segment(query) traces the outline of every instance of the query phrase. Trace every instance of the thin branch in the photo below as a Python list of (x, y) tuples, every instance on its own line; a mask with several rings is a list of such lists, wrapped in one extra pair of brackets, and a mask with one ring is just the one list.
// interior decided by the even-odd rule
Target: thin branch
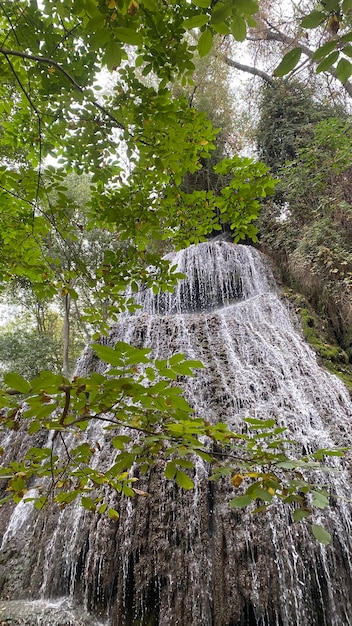
[(40, 115), (39, 111), (31, 98), (29, 94), (20, 80), (9, 57), (11, 55), (8, 55), (7, 51), (3, 50), (2, 51), (8, 63), (18, 85), (28, 101), (31, 107), (37, 116), (38, 119), (40, 119)]
[[(298, 41), (294, 38), (280, 31), (273, 25), (267, 22), (270, 27), (262, 31), (259, 39), (255, 37), (247, 37), (248, 40), (256, 42), (266, 40), (285, 44), (289, 47), (300, 47), (304, 55), (313, 63), (317, 63), (314, 58), (314, 50), (310, 49), (307, 45)], [(268, 73), (255, 67), (242, 64), (234, 60), (223, 54), (219, 56), (226, 64), (239, 70), (253, 75), (258, 76), (272, 86), (275, 84), (275, 79)], [(341, 83), (344, 89), (352, 99), (352, 83), (348, 81)], [(336, 69), (337, 68), (331, 67), (324, 71), (338, 80)], [(293, 71), (297, 71), (296, 67)], [(306, 64), (304, 61), (302, 65)]]
[(71, 397), (71, 392), (72, 386), (68, 385), (62, 385), (58, 388), (63, 391), (64, 391), (65, 395), (65, 403), (62, 414), (60, 417), (59, 424), (63, 425), (66, 418), (68, 414), (70, 405)]
[[(268, 28), (263, 34), (264, 38), (268, 41), (274, 41), (287, 44), (287, 45), (296, 47), (300, 47), (302, 51), (312, 62), (316, 63), (313, 57), (314, 53), (314, 50), (312, 50), (304, 44), (298, 42), (293, 38), (283, 33), (277, 29), (273, 30)], [(341, 83), (343, 87), (350, 97), (352, 97), (352, 83), (348, 81), (344, 82), (346, 83)], [(331, 75), (338, 80), (336, 70), (333, 66), (324, 71)]]
[[(74, 88), (84, 95), (86, 90), (76, 81), (62, 65), (50, 58), (31, 54), (14, 50), (6, 49), (0, 46), (0, 51), (5, 57), (14, 56), (54, 67), (72, 84)], [(116, 117), (107, 109), (101, 105), (95, 100), (91, 100), (92, 104), (102, 113), (107, 117), (113, 121), (116, 126), (122, 130), (126, 129), (124, 125), (116, 119)]]

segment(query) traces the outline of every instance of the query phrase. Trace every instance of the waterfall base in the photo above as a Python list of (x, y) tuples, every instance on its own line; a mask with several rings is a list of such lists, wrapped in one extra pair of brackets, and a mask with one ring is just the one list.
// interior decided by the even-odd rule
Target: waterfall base
[(72, 601), (68, 598), (62, 598), (55, 601), (44, 600), (26, 601), (0, 601), (0, 624), (9, 624), (12, 626), (103, 626), (103, 622), (98, 622), (96, 617), (89, 614), (81, 607), (72, 607)]

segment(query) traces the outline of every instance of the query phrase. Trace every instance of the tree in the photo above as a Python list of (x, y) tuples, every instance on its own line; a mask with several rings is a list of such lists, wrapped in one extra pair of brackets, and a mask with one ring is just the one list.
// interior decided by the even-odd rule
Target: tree
[(281, 169), (287, 162), (296, 159), (301, 148), (309, 144), (313, 138), (315, 125), (321, 120), (338, 114), (342, 115), (342, 110), (332, 106), (324, 105), (314, 99), (314, 90), (308, 88), (296, 80), (276, 79), (273, 85), (267, 85), (262, 89), (260, 101), (260, 118), (255, 132), (258, 156), (263, 161), (269, 166), (274, 175), (278, 176)]
[(343, 90), (349, 99), (352, 94), (352, 84), (349, 79), (352, 73), (351, 54), (351, 0), (329, 0), (319, 3), (308, 0), (298, 5), (294, 2), (276, 4), (262, 0), (259, 4), (259, 11), (256, 17), (256, 26), (250, 30), (248, 37), (248, 51), (253, 64), (240, 62), (236, 58), (236, 46), (234, 49), (235, 55), (225, 51), (222, 55), (223, 60), (231, 67), (258, 77), (269, 85), (274, 85), (275, 78), (287, 75), (291, 78), (299, 76), (301, 82), (305, 79), (311, 84), (322, 78), (319, 85), (326, 97), (333, 98)]
[(41, 370), (48, 370), (58, 373), (61, 369), (61, 357), (62, 349), (60, 337), (60, 321), (57, 314), (46, 312), (45, 317), (45, 327), (40, 329), (33, 325), (33, 321), (30, 317), (23, 314), (16, 316), (14, 320), (5, 327), (0, 334), (0, 362), (1, 373), (5, 374), (10, 371), (16, 371), (22, 376), (31, 378), (39, 375)]
[[(306, 295), (316, 311), (328, 319), (335, 339), (348, 355), (351, 354), (351, 318), (350, 298), (351, 259), (350, 250), (351, 222), (351, 172), (349, 156), (351, 149), (350, 117), (345, 113), (341, 114), (338, 108), (322, 107), (302, 85), (285, 81), (278, 83), (277, 88), (265, 87), (257, 139), (261, 156), (281, 178), (274, 198), (266, 202), (259, 220), (261, 242), (271, 254), (277, 257), (289, 283), (294, 284)], [(271, 123), (273, 119), (276, 136), (272, 143)], [(340, 350), (341, 359), (345, 364), (348, 359), (346, 353)]]
[[(126, 288), (171, 289), (179, 277), (174, 268), (153, 250), (151, 243), (170, 239), (177, 248), (197, 242), (221, 227), (218, 219), (229, 223), (235, 240), (257, 236), (253, 222), (260, 209), (259, 199), (273, 192), (274, 184), (265, 165), (236, 156), (221, 161), (214, 171), (228, 182), (223, 189), (183, 190), (185, 177), (199, 171), (214, 150), (217, 133), (205, 114), (190, 106), (188, 98), (174, 96), (169, 87), (177, 77), (187, 83), (194, 70), (193, 56), (197, 50), (202, 58), (211, 50), (214, 34), (231, 35), (242, 42), (258, 8), (256, 1), (216, 2), (201, 0), (164, 3), (157, 0), (109, 0), (101, 4), (91, 0), (68, 0), (64, 2), (19, 0), (9, 5), (1, 3), (0, 27), (3, 35), (0, 48), (2, 145), (7, 148), (12, 159), (3, 158), (0, 169), (1, 239), (0, 280), (2, 286), (23, 277), (43, 300), (63, 295), (69, 319), (69, 298), (78, 298), (78, 277), (88, 274), (86, 263), (75, 262), (57, 273), (58, 254), (49, 244), (54, 239), (76, 244), (80, 236), (65, 183), (68, 173), (90, 174), (90, 197), (82, 242), (87, 242), (93, 227), (113, 232), (119, 244), (105, 251), (92, 277), (85, 276), (97, 299), (109, 305), (105, 322), (135, 304), (126, 297)], [(192, 467), (192, 460), (175, 467), (170, 458), (197, 454), (211, 461), (207, 447), (199, 444), (199, 435), (220, 445), (238, 446), (238, 436), (222, 426), (209, 427), (204, 421), (190, 419), (191, 410), (182, 398), (182, 390), (169, 383), (179, 374), (190, 375), (199, 362), (186, 362), (181, 354), (164, 363), (152, 363), (146, 351), (121, 343), (113, 349), (98, 343), (93, 345), (96, 355), (113, 367), (105, 376), (96, 374), (73, 380), (45, 371), (28, 381), (17, 373), (8, 373), (4, 380), (7, 389), (0, 394), (2, 425), (8, 429), (22, 427), (30, 434), (52, 430), (51, 448), (30, 448), (23, 459), (9, 462), (2, 474), (9, 479), (7, 496), (17, 501), (25, 494), (28, 481), (34, 476), (51, 476), (55, 501), (65, 504), (80, 496), (85, 507), (106, 511), (105, 503), (89, 499), (90, 485), (105, 485), (131, 496), (128, 472), (134, 462), (146, 470), (160, 457), (166, 462), (165, 474), (187, 489), (193, 485), (182, 467)], [(105, 476), (91, 464), (93, 452), (87, 441), (73, 446), (64, 467), (55, 452), (55, 441), (69, 432), (84, 433), (91, 419), (108, 419), (108, 429), (117, 431), (122, 426), (143, 434), (143, 446), (134, 442), (133, 437), (116, 434), (113, 445), (121, 451), (117, 462)], [(244, 440), (243, 457), (248, 469), (263, 462), (262, 449), (249, 438)], [(273, 500), (264, 473), (260, 473), (246, 501), (261, 498), (266, 502)], [(300, 503), (297, 487), (289, 478), (276, 486), (276, 495), (285, 501), (288, 493)], [(105, 67), (114, 75), (114, 92), (101, 96), (99, 73)], [(291, 461), (290, 467), (316, 467), (315, 459)], [(94, 325), (102, 311), (92, 310), (85, 321)], [(47, 501), (47, 494), (40, 494), (34, 503), (39, 509)], [(260, 430), (274, 427), (260, 421), (251, 424)], [(198, 28), (197, 44), (185, 34)], [(106, 324), (99, 324), (96, 332), (106, 331)], [(22, 394), (25, 404), (16, 400), (16, 394)], [(48, 165), (47, 157), (53, 156), (55, 165)], [(147, 86), (143, 78), (150, 75), (152, 79)], [(113, 418), (105, 418), (108, 410), (113, 411)], [(20, 148), (25, 158), (16, 158)], [(277, 437), (275, 429), (268, 436)]]

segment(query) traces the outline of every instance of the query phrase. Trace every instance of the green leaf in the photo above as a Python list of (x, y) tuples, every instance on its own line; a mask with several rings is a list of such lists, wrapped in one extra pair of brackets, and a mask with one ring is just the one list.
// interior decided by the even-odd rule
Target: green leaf
[(212, 47), (213, 40), (213, 36), (211, 31), (207, 28), (201, 35), (198, 41), (198, 46), (197, 44), (199, 56), (201, 57), (201, 58), (207, 55), (210, 51)]
[(310, 515), (310, 511), (306, 510), (307, 509), (296, 508), (293, 513), (293, 519), (295, 522), (299, 522)]
[(17, 373), (13, 372), (10, 372), (4, 375), (4, 383), (10, 388), (21, 393), (28, 393), (31, 391), (31, 387), (30, 383)]
[(244, 418), (244, 422), (248, 423), (250, 425), (254, 428), (259, 429), (264, 429), (273, 427), (276, 424), (275, 419), (270, 419), (264, 420), (256, 418)]
[(154, 13), (158, 13), (159, 9), (158, 5), (156, 1), (157, 0), (141, 0), (141, 4), (147, 8), (150, 11)]
[(312, 530), (313, 534), (318, 541), (324, 545), (328, 545), (331, 541), (331, 536), (329, 532), (325, 530), (322, 526), (318, 525), (312, 525)]
[(296, 467), (296, 463), (292, 461), (284, 461), (277, 463), (277, 467), (284, 469), (288, 469), (290, 470), (295, 468)]
[(175, 477), (177, 469), (175, 464), (173, 461), (169, 461), (166, 466), (165, 470), (164, 471), (164, 475), (167, 479), (171, 480)]
[(34, 503), (34, 507), (36, 510), (40, 510), (43, 509), (47, 501), (47, 496), (43, 495), (36, 499), (35, 499)]
[(117, 42), (111, 38), (110, 38), (106, 45), (103, 60), (106, 64), (109, 69), (111, 69), (120, 65), (122, 58), (122, 54), (121, 45)]
[(112, 520), (118, 521), (116, 520), (118, 520), (120, 516), (119, 513), (115, 509), (111, 508), (108, 511), (108, 517)]
[(302, 27), (308, 29), (315, 28), (323, 22), (327, 17), (326, 13), (324, 13), (320, 11), (314, 10), (309, 14), (302, 19), (301, 24)]
[(39, 431), (41, 427), (41, 423), (37, 420), (35, 420), (31, 422), (30, 425), (28, 429), (29, 434), (34, 434)]
[(217, 2), (215, 5), (212, 16), (211, 22), (214, 24), (220, 25), (222, 23), (231, 15), (232, 11), (232, 7), (231, 2), (229, 2), (225, 4), (221, 2)]
[(192, 4), (193, 4), (198, 7), (203, 8), (207, 8), (211, 6), (212, 0), (192, 0)]
[(179, 466), (189, 469), (193, 469), (194, 467), (194, 463), (185, 459), (183, 459), (177, 458), (179, 459), (175, 459), (175, 463)]
[(274, 495), (270, 493), (265, 489), (259, 486), (255, 486), (255, 487), (252, 492), (250, 486), (247, 491), (248, 495), (251, 495), (251, 497), (256, 499), (260, 499), (266, 502), (271, 502)]
[(154, 13), (158, 13), (159, 9), (158, 5), (156, 1), (157, 0), (141, 0), (141, 4), (147, 8), (150, 11)]
[(344, 54), (351, 58), (352, 56), (352, 47), (351, 45), (347, 45), (343, 47), (343, 54)]
[(131, 437), (124, 435), (120, 435), (115, 437), (112, 439), (112, 444), (114, 448), (119, 450), (123, 450), (127, 444), (131, 441)]
[(327, 507), (329, 504), (328, 494), (325, 492), (318, 491), (312, 490), (312, 492), (311, 492), (313, 496), (312, 505), (322, 509)]
[(340, 38), (341, 42), (352, 42), (352, 32), (348, 32)]
[(316, 71), (317, 74), (328, 69), (335, 63), (339, 56), (339, 51), (336, 50), (330, 54), (325, 58), (321, 61), (321, 63), (317, 66)]
[(102, 360), (112, 365), (117, 366), (123, 366), (123, 360), (121, 354), (113, 348), (99, 344), (92, 344), (92, 348), (96, 355)]
[(241, 496), (239, 496), (232, 499), (229, 504), (230, 508), (243, 508), (249, 505), (253, 500), (252, 496), (247, 494)]
[(338, 64), (336, 70), (337, 77), (343, 84), (347, 82), (349, 78), (352, 74), (352, 66), (351, 62), (346, 59), (342, 58), (343, 59), (340, 59)]
[(183, 27), (187, 28), (188, 29), (198, 28), (204, 26), (209, 21), (209, 17), (208, 15), (200, 14), (201, 15), (196, 15), (183, 21)]
[(348, 14), (352, 9), (352, 0), (343, 0), (342, 5), (342, 10), (344, 14)]
[(84, 508), (88, 510), (93, 511), (95, 510), (95, 504), (93, 500), (89, 497), (83, 496), (81, 498), (81, 503)]
[(222, 35), (227, 35), (231, 34), (231, 30), (229, 26), (223, 22), (222, 22), (218, 24), (212, 23), (213, 30), (217, 33), (221, 34)]
[(190, 359), (185, 362), (188, 368), (199, 369), (204, 369), (205, 367), (202, 361), (194, 359)]
[(40, 461), (40, 462), (46, 458), (50, 458), (52, 454), (52, 450), (49, 448), (43, 448), (31, 447), (27, 452), (25, 456), (25, 459), (35, 460), (36, 461)]
[(193, 412), (193, 410), (182, 396), (174, 395), (170, 398), (171, 405), (175, 408), (189, 413)]
[(246, 23), (244, 19), (240, 16), (233, 18), (231, 25), (231, 30), (233, 35), (235, 39), (236, 40), (240, 42), (244, 41), (246, 39), (247, 31)]
[(325, 9), (329, 12), (335, 12), (339, 11), (340, 7), (339, 5), (340, 1), (341, 0), (323, 0), (322, 4), (323, 4)]
[(59, 503), (61, 503), (68, 504), (72, 502), (79, 496), (81, 492), (78, 490), (72, 490), (74, 491), (66, 492), (62, 492), (55, 496), (55, 501)]
[(176, 475), (176, 481), (178, 485), (179, 486), (184, 489), (189, 490), (194, 488), (194, 483), (191, 479), (186, 473), (181, 470), (177, 470)]
[(336, 45), (336, 44), (335, 40), (331, 40), (326, 43), (318, 48), (317, 49), (314, 53), (312, 58), (315, 60), (318, 60), (324, 57), (330, 53), (335, 49)]
[[(170, 357), (168, 361), (170, 366), (172, 366), (179, 363), (184, 361), (185, 359), (185, 355), (181, 353), (177, 353)], [(164, 365), (165, 363), (164, 359), (163, 361), (159, 361), (157, 362), (162, 362)]]
[(281, 77), (289, 73), (297, 64), (301, 56), (302, 51), (300, 47), (297, 47), (288, 52), (283, 58), (279, 65), (274, 71), (274, 76)]
[(141, 46), (143, 42), (142, 35), (138, 33), (133, 29), (121, 27), (114, 28), (114, 33), (118, 39), (124, 43), (137, 46)]
[(155, 372), (151, 367), (147, 367), (145, 370), (145, 372), (149, 380), (152, 382), (155, 380), (156, 376)]

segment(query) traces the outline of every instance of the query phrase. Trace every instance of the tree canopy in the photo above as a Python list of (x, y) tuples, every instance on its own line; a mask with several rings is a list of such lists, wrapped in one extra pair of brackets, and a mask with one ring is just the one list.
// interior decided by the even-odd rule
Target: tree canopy
[[(195, 55), (207, 56), (217, 35), (243, 42), (251, 28), (255, 30), (259, 3), (253, 0), (218, 1), (118, 0), (42, 0), (0, 1), (0, 71), (2, 77), (0, 107), (0, 283), (3, 288), (17, 280), (30, 287), (38, 299), (62, 298), (68, 321), (70, 304), (89, 291), (83, 318), (97, 338), (122, 311), (134, 306), (125, 288), (172, 289), (180, 275), (157, 251), (159, 241), (170, 241), (176, 249), (201, 241), (228, 222), (235, 242), (247, 237), (256, 240), (255, 220), (260, 211), (260, 199), (272, 193), (275, 184), (264, 164), (247, 157), (230, 156), (215, 165), (214, 171), (225, 183), (224, 188), (189, 189), (183, 181), (200, 170), (215, 149), (217, 132), (204, 112), (198, 111), (182, 93), (178, 97), (172, 88), (174, 81), (191, 82)], [(147, 353), (122, 343), (111, 349), (97, 343), (93, 346), (97, 355), (113, 368), (114, 379), (108, 374), (75, 379), (45, 371), (28, 381), (17, 373), (6, 374), (0, 398), (2, 427), (15, 430), (23, 425), (30, 435), (53, 430), (52, 448), (30, 448), (23, 459), (11, 463), (1, 472), (9, 481), (5, 499), (24, 497), (28, 480), (34, 476), (53, 476), (53, 498), (62, 505), (80, 496), (85, 507), (105, 512), (105, 503), (88, 495), (91, 483), (98, 487), (106, 479), (112, 488), (133, 496), (128, 473), (134, 462), (150, 467), (169, 441), (164, 475), (188, 489), (193, 483), (183, 469), (193, 465), (183, 457), (197, 454), (212, 462), (205, 445), (200, 447), (199, 435), (221, 444), (232, 439), (232, 446), (238, 445), (238, 436), (221, 425), (211, 427), (190, 417), (191, 411), (178, 388), (169, 383), (179, 374), (192, 375), (192, 368), (202, 366), (174, 354), (167, 362), (152, 364)], [(144, 433), (144, 446), (134, 443), (132, 437), (116, 434), (112, 442), (118, 451), (116, 463), (105, 478), (91, 464), (93, 452), (88, 443), (73, 447), (64, 467), (55, 453), (55, 440), (67, 432), (84, 432), (90, 420), (113, 408), (118, 398), (124, 413), (114, 413), (108, 428), (126, 427)], [(350, 2), (335, 0), (304, 16), (302, 28), (318, 28), (333, 16), (347, 24), (343, 35), (334, 37), (314, 54), (324, 63), (339, 58), (336, 74), (346, 84), (349, 76)], [(274, 496), (301, 503), (300, 486), (288, 477), (274, 484), (265, 471), (257, 473), (245, 500), (234, 499), (233, 506), (243, 506), (260, 498), (266, 506)], [(253, 466), (263, 463), (263, 449), (250, 436), (242, 438), (244, 463), (250, 478)], [(79, 208), (70, 190), (68, 174), (88, 175), (89, 195)], [(107, 241), (92, 257), (85, 253), (93, 228), (104, 234)], [(276, 72), (277, 76), (292, 70), (299, 57), (297, 47), (286, 55)], [(273, 450), (279, 433), (274, 425), (253, 421), (252, 430), (270, 429), (266, 434), (274, 439)], [(290, 461), (290, 469), (316, 467), (316, 459)], [(35, 506), (43, 506), (49, 494), (39, 494)], [(147, 365), (145, 375), (135, 373), (138, 362)], [(286, 459), (278, 441), (277, 464)], [(110, 89), (104, 88), (108, 71)], [(84, 475), (76, 468), (85, 465)]]

